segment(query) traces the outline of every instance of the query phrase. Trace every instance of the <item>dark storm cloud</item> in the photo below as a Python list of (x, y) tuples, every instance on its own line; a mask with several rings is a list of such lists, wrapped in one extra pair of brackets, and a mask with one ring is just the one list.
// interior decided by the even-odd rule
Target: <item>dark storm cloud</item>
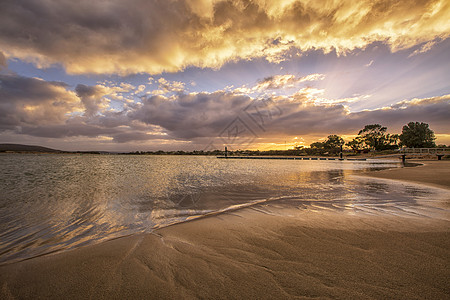
[(101, 1), (81, 0), (50, 0), (46, 1), (17, 0), (0, 2), (0, 48), (7, 56), (31, 61), (41, 66), (59, 62), (71, 73), (123, 73), (177, 71), (190, 66), (218, 68), (228, 61), (261, 57), (274, 62), (282, 60), (285, 53), (294, 47), (303, 51), (311, 49), (336, 50), (340, 53), (363, 47), (378, 40), (387, 44), (395, 51), (411, 47), (426, 42), (431, 42), (437, 38), (444, 39), (450, 35), (450, 3), (444, 0), (400, 1), (381, 0), (343, 1), (289, 1), (241, 0), (230, 1), (220, 0), (174, 0), (162, 1), (132, 0), (128, 1), (116, 0)]

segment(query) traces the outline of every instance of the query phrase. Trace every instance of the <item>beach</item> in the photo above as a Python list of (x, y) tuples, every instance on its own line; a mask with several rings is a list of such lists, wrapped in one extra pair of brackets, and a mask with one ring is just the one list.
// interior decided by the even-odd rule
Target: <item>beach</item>
[[(417, 218), (413, 216), (355, 214), (329, 210), (316, 211), (311, 209), (273, 214), (250, 208), (244, 208), (159, 229), (152, 233), (136, 234), (93, 245), (0, 266), (0, 299), (50, 298), (55, 299), (129, 299), (160, 298), (259, 299), (324, 298), (347, 299), (351, 298), (440, 299), (450, 298), (450, 228), (448, 219)], [(450, 188), (450, 161), (425, 161), (423, 166), (379, 171), (364, 175), (384, 179), (402, 180), (446, 189)], [(449, 207), (449, 199), (443, 205)]]
[(450, 161), (426, 160), (421, 161), (419, 160), (412, 160), (411, 163), (418, 163), (419, 165), (412, 168), (401, 168), (377, 171), (378, 172), (372, 172), (368, 175), (372, 177), (395, 180), (399, 180), (430, 185), (442, 188), (450, 188)]

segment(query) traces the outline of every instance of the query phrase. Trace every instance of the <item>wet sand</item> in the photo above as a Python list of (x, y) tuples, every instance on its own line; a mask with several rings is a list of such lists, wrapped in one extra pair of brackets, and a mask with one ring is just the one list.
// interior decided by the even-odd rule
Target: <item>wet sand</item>
[(386, 179), (399, 180), (424, 184), (437, 187), (450, 189), (450, 161), (448, 160), (441, 161), (433, 160), (413, 160), (409, 162), (423, 164), (419, 166), (385, 170), (367, 173), (366, 176), (368, 176)]
[[(309, 298), (313, 297), (347, 299), (352, 298), (445, 299), (450, 297), (450, 227), (448, 221), (409, 217), (364, 215), (329, 211), (318, 212), (306, 210), (283, 216), (265, 214), (250, 208), (201, 219), (157, 230), (154, 234), (141, 234), (113, 240), (100, 244), (11, 264), (0, 266), (0, 299), (26, 298), (82, 299), (167, 298), (241, 298), (268, 299)], [(421, 167), (376, 172), (376, 177), (402, 179), (425, 182), (449, 188), (450, 165), (446, 162), (433, 163)]]

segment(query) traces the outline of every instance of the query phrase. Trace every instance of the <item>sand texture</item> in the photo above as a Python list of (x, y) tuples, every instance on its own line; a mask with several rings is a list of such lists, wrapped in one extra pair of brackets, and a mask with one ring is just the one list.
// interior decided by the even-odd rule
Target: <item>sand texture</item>
[[(305, 299), (309, 298), (362, 299), (450, 299), (450, 229), (447, 221), (431, 220), (422, 223), (420, 218), (388, 216), (363, 216), (332, 212), (302, 212), (293, 217), (265, 214), (249, 208), (234, 212), (205, 218), (157, 230), (152, 234), (135, 235), (69, 251), (0, 266), (0, 299), (184, 299), (197, 298), (220, 299)], [(423, 174), (436, 172), (448, 178), (450, 165), (446, 164), (428, 164), (424, 167), (376, 172), (378, 177), (401, 179), (401, 175), (413, 182), (416, 178), (441, 186), (448, 186), (448, 179), (437, 181), (431, 177), (426, 181)]]

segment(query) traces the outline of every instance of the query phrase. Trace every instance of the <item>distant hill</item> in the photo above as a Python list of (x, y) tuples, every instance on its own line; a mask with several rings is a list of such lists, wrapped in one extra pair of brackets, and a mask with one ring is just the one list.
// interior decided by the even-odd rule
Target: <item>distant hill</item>
[(53, 149), (40, 146), (29, 145), (15, 144), (0, 144), (0, 152), (4, 152), (8, 151), (15, 152), (38, 152), (49, 153), (53, 153), (64, 152), (62, 151)]

